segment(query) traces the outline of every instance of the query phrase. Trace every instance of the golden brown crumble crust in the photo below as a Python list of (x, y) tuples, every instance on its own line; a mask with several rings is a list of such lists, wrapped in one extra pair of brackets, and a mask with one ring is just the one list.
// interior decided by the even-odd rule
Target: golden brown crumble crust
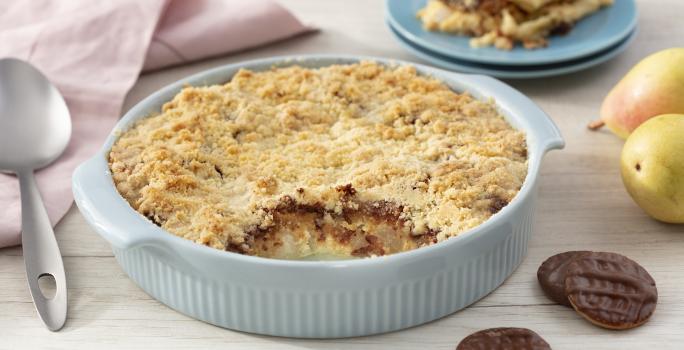
[(240, 70), (228, 84), (185, 88), (157, 114), (144, 118), (123, 133), (108, 155), (115, 186), (133, 208), (169, 232), (204, 245), (241, 253), (281, 258), (295, 258), (322, 253), (344, 256), (368, 256), (389, 254), (439, 242), (478, 225), (509, 203), (519, 190), (527, 174), (527, 148), (524, 134), (512, 128), (499, 113), (493, 101), (479, 101), (466, 93), (458, 94), (436, 79), (418, 75), (412, 66), (386, 67), (373, 62), (308, 69), (296, 66), (259, 72)]
[(417, 13), (417, 17), (421, 20), (425, 29), (431, 31), (438, 31), (474, 37), (470, 40), (470, 47), (481, 47), (492, 46), (504, 50), (512, 50), (517, 42), (527, 49), (541, 48), (547, 46), (549, 35), (564, 34), (570, 31), (576, 22), (606, 6), (611, 6), (614, 0), (429, 0), (424, 8)]

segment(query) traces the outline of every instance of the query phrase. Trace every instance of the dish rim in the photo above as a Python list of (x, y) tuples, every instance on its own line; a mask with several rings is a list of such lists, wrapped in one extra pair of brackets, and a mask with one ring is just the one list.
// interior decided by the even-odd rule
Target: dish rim
[[(318, 54), (313, 55), (279, 56), (239, 62), (206, 70), (178, 80), (152, 93), (126, 112), (109, 134), (105, 142), (95, 155), (80, 165), (74, 173), (73, 182), (74, 197), (79, 208), (90, 225), (112, 245), (119, 249), (127, 249), (147, 245), (164, 245), (171, 248), (175, 246), (228, 262), (255, 264), (271, 267), (281, 267), (305, 269), (331, 269), (381, 266), (398, 261), (421, 259), (439, 252), (448, 251), (477, 239), (484, 239), (497, 223), (507, 220), (533, 191), (539, 173), (541, 161), (547, 151), (564, 148), (565, 143), (557, 127), (539, 107), (517, 90), (495, 79), (486, 76), (455, 73), (407, 61), (370, 56)], [(453, 89), (456, 84), (469, 87), (468, 92), (478, 99), (494, 98), (499, 111), (512, 126), (525, 132), (528, 148), (528, 172), (521, 188), (512, 201), (498, 213), (493, 215), (481, 224), (446, 240), (432, 245), (390, 255), (363, 259), (335, 260), (285, 260), (232, 253), (205, 246), (175, 235), (155, 225), (131, 207), (115, 187), (107, 160), (110, 149), (121, 133), (138, 120), (147, 117), (187, 85), (204, 86), (220, 83), (212, 81), (228, 82), (239, 68), (262, 70), (266, 67), (284, 67), (297, 64), (310, 68), (321, 67), (337, 64), (351, 64), (368, 60), (387, 66), (410, 65), (415, 67), (419, 74), (437, 78)], [(135, 229), (121, 228), (121, 221), (113, 220), (115, 216), (136, 221), (140, 226)], [(95, 204), (94, 196), (119, 206), (115, 211), (105, 211), (99, 207), (107, 204)], [(513, 116), (510, 109), (526, 109), (535, 116)], [(89, 188), (87, 181), (98, 181), (106, 188)], [(524, 123), (531, 123), (534, 118), (543, 123), (535, 128)], [(143, 237), (129, 237), (142, 232)]]
[[(592, 46), (580, 46), (579, 50), (565, 49), (572, 53), (565, 55), (558, 53), (549, 57), (534, 58), (534, 53), (526, 56), (533, 56), (532, 58), (506, 57), (506, 51), (501, 51), (501, 57), (487, 55), (485, 50), (492, 48), (458, 48), (463, 52), (449, 50), (424, 38), (417, 36), (414, 31), (406, 27), (400, 20), (396, 18), (393, 9), (397, 6), (394, 2), (406, 0), (385, 0), (385, 14), (386, 20), (399, 34), (413, 45), (422, 49), (453, 59), (476, 63), (493, 65), (524, 66), (542, 65), (566, 62), (585, 58), (608, 49), (625, 40), (635, 29), (638, 23), (638, 8), (634, 0), (616, 0), (620, 5), (613, 4), (610, 8), (603, 9), (599, 11), (615, 11), (616, 6), (626, 6), (626, 10), (629, 10), (629, 22), (613, 34)], [(515, 52), (521, 52), (520, 56), (527, 52), (534, 52), (534, 50), (526, 50), (516, 46)], [(412, 0), (426, 3), (429, 0)], [(433, 34), (444, 35), (450, 34), (436, 32)], [(580, 20), (581, 21), (596, 13), (592, 14)]]

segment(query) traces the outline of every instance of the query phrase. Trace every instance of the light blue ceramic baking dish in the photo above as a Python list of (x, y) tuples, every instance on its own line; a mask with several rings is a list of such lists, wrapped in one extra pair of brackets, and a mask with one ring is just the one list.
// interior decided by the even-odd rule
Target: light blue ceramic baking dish
[[(372, 57), (347, 57), (316, 55), (271, 58), (228, 65), (200, 73), (172, 84), (151, 95), (126, 113), (99, 152), (76, 170), (73, 177), (73, 186), (76, 203), (86, 219), (98, 233), (112, 245), (114, 254), (124, 271), (147, 293), (172, 308), (192, 317), (223, 327), (242, 331), (281, 336), (322, 338), (359, 336), (392, 331), (421, 324), (458, 311), (493, 291), (515, 270), (525, 256), (532, 229), (537, 183), (541, 161), (547, 151), (564, 147), (564, 142), (557, 128), (544, 112), (522, 94), (503, 83), (489, 77), (458, 74), (411, 63)], [(502, 112), (512, 125), (526, 132), (528, 141), (529, 173), (521, 191), (510, 204), (483, 224), (450, 240), (428, 247), (384, 257), (339, 261), (289, 261), (247, 256), (215, 250), (169, 234), (134, 211), (115, 189), (107, 164), (107, 153), (118, 135), (135, 121), (157, 111), (187, 84), (196, 86), (223, 83), (230, 80), (238, 69), (264, 70), (276, 66), (300, 65), (308, 67), (353, 63), (364, 59), (374, 60), (388, 65), (409, 64), (416, 66), (420, 73), (437, 77), (457, 91), (467, 91), (481, 99), (494, 98)]]

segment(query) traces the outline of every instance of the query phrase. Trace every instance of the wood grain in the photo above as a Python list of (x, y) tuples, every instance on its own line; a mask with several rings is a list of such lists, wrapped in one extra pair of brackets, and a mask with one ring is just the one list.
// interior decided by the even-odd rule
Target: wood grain
[[(531, 328), (547, 339), (554, 349), (679, 349), (684, 341), (684, 243), (684, 226), (664, 225), (651, 220), (630, 200), (621, 183), (618, 166), (622, 141), (604, 131), (589, 132), (586, 123), (596, 118), (601, 101), (607, 92), (632, 65), (651, 52), (682, 44), (681, 15), (684, 11), (682, 0), (640, 0), (640, 29), (634, 45), (616, 59), (592, 69), (567, 76), (530, 81), (508, 81), (540, 105), (559, 125), (567, 141), (566, 150), (549, 154), (543, 167), (534, 235), (527, 258), (510, 279), (493, 293), (466, 310), (419, 327), (383, 335), (351, 339), (305, 340), (267, 337), (226, 330), (189, 318), (166, 307), (144, 293), (119, 268), (108, 245), (88, 226), (74, 207), (57, 226), (56, 233), (64, 257), (69, 287), (69, 318), (62, 332), (52, 334), (44, 328), (37, 317), (26, 287), (21, 247), (0, 249), (0, 349), (58, 348), (63, 349), (120, 348), (166, 349), (170, 348), (275, 349), (416, 349), (452, 349), (466, 335), (482, 328), (510, 326)], [(660, 297), (658, 307), (651, 321), (638, 329), (622, 332), (607, 331), (590, 325), (569, 309), (555, 305), (546, 299), (536, 283), (536, 269), (545, 258), (557, 252), (581, 249), (604, 250), (622, 253), (641, 263), (657, 281)], [(282, 2), (302, 19), (321, 28), (321, 32), (259, 49), (148, 74), (140, 79), (126, 99), (125, 110), (160, 87), (192, 73), (220, 65), (252, 58), (309, 53), (332, 53), (374, 55), (420, 62), (399, 48), (383, 24), (383, 1), (344, 1), (289, 0)]]

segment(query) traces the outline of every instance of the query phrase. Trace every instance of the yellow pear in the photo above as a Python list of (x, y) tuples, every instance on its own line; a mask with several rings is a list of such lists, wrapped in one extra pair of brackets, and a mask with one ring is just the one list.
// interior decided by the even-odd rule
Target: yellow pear
[(618, 84), (612, 89), (603, 102), (600, 113), (601, 122), (590, 124), (590, 128), (597, 128), (605, 124), (614, 133), (622, 138), (627, 138), (631, 132), (648, 119), (660, 115), (670, 113), (684, 113), (684, 48), (671, 48), (653, 54), (645, 58), (630, 70)]
[(684, 223), (684, 114), (665, 114), (648, 120), (639, 126), (628, 138), (623, 148), (621, 158), (621, 171), (624, 184), (628, 192), (638, 205), (652, 217), (663, 222), (674, 223)]

